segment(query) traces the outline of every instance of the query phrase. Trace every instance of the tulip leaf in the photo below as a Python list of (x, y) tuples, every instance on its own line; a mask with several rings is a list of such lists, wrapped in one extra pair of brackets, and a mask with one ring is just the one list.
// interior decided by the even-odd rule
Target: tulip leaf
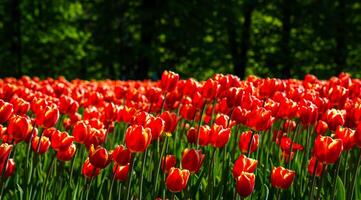
[(265, 188), (265, 198), (263, 199), (268, 200), (269, 192), (269, 190), (266, 184), (263, 184), (263, 185)]
[(66, 185), (63, 187), (58, 199), (66, 199), (67, 192), (68, 188), (68, 185)]
[(23, 190), (19, 184), (16, 184), (18, 189), (20, 193), (20, 200), (24, 199), (23, 198), (24, 191)]
[(336, 185), (337, 189), (336, 196), (337, 194), (337, 199), (340, 200), (345, 200), (346, 198), (345, 188), (343, 183), (340, 177), (338, 176), (337, 175)]

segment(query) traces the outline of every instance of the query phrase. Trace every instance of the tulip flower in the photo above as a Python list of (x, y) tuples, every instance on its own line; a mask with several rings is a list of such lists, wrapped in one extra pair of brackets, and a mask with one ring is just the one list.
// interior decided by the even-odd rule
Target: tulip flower
[(70, 145), (67, 149), (63, 150), (57, 151), (56, 156), (58, 160), (63, 161), (70, 161), (73, 157), (74, 156), (76, 151), (76, 147), (75, 144)]
[(94, 148), (94, 144), (93, 146), (92, 144), (89, 150), (89, 160), (91, 164), (97, 168), (101, 168), (102, 169), (104, 168), (110, 163), (111, 159), (111, 155), (109, 155), (106, 149), (102, 147), (98, 146), (97, 148)]
[(271, 182), (272, 186), (277, 188), (284, 189), (288, 189), (289, 187), (292, 183), (296, 174), (295, 171), (286, 169), (280, 166), (281, 167), (274, 167), (272, 168), (271, 177)]
[(330, 109), (326, 111), (323, 116), (323, 120), (327, 123), (330, 130), (334, 130), (339, 126), (341, 126), (345, 124), (346, 111), (344, 110)]
[(160, 83), (160, 88), (162, 88), (162, 90), (166, 92), (170, 92), (174, 90), (176, 88), (178, 80), (179, 80), (179, 75), (173, 72), (169, 71), (164, 71), (161, 78)]
[(44, 154), (49, 148), (51, 144), (51, 143), (48, 137), (43, 136), (42, 135), (40, 140), (39, 136), (37, 136), (33, 138), (32, 143), (32, 147), (33, 151), (34, 151), (40, 154)]
[(176, 157), (173, 155), (167, 155), (163, 157), (161, 165), (162, 170), (164, 173), (168, 173), (171, 168), (174, 167), (175, 167), (176, 163)]
[(90, 133), (90, 129), (91, 127), (84, 121), (80, 121), (76, 123), (73, 128), (72, 134), (74, 137), (76, 142), (83, 144)]
[(246, 197), (250, 195), (253, 192), (255, 184), (255, 175), (252, 173), (245, 172), (241, 172), (241, 173), (236, 179), (236, 190), (238, 194), (242, 197)]
[(257, 150), (259, 141), (259, 135), (257, 134), (253, 134), (253, 137), (252, 142), (251, 144), (252, 131), (246, 131), (240, 134), (239, 144), (239, 147), (242, 153), (244, 153), (244, 154), (248, 152), (248, 147), (251, 142), (250, 153), (252, 153)]
[(187, 169), (192, 173), (197, 173), (202, 165), (205, 155), (201, 153), (203, 152), (200, 150), (190, 149), (186, 149), (183, 151), (181, 163), (183, 168), (186, 169)]
[(113, 168), (113, 172), (116, 180), (121, 181), (119, 182), (123, 182), (127, 180), (128, 176), (129, 168), (130, 164), (128, 163), (124, 165), (120, 165), (116, 163), (115, 163)]
[[(219, 148), (224, 147), (229, 140), (230, 138), (231, 132), (230, 128), (223, 128), (223, 126), (220, 126), (216, 124), (215, 123), (212, 127), (210, 137), (210, 143), (211, 143), (213, 147)], [(201, 146), (201, 143), (200, 144)]]
[(7, 128), (8, 134), (16, 140), (18, 141), (22, 141), (26, 139), (33, 129), (29, 118), (27, 117), (19, 116), (18, 115), (11, 117), (9, 120), (9, 124)]
[(331, 137), (327, 136), (317, 136), (316, 141), (315, 139), (313, 153), (314, 155), (320, 162), (328, 164), (332, 164), (336, 162), (339, 158), (343, 150), (343, 145), (342, 140), (338, 139), (332, 139)]
[[(303, 146), (297, 143), (293, 142), (290, 138), (286, 136), (282, 136), (280, 143), (280, 148), (281, 146), (282, 151), (286, 151), (288, 154), (289, 152), (302, 151), (304, 149)], [(292, 145), (292, 150), (291, 147), (291, 143)]]
[(147, 121), (145, 127), (149, 128), (151, 131), (152, 136), (152, 140), (155, 140), (159, 138), (163, 132), (165, 125), (165, 123), (163, 119), (159, 117), (150, 117)]
[(338, 126), (336, 129), (335, 134), (335, 138), (343, 140), (342, 141), (343, 145), (343, 149), (346, 151), (347, 151), (354, 147), (355, 143), (355, 130), (353, 130), (349, 128)]
[(49, 128), (55, 125), (57, 122), (59, 118), (59, 110), (54, 105), (53, 107), (47, 106), (44, 111), (38, 113), (37, 117), (36, 118), (36, 124), (43, 127), (48, 128)]
[(6, 143), (2, 143), (0, 146), (0, 163), (4, 163), (7, 159), (13, 147), (13, 145)]
[(188, 180), (190, 175), (190, 173), (187, 169), (183, 169), (175, 168), (174, 167), (170, 169), (168, 175), (166, 179), (166, 187), (172, 192), (179, 192), (183, 190), (187, 185)]
[(89, 177), (88, 178), (97, 176), (100, 172), (100, 169), (95, 167), (96, 166), (93, 166), (89, 160), (89, 158), (87, 158), (83, 165), (82, 169), (82, 173), (85, 177)]
[(160, 118), (164, 120), (164, 131), (169, 134), (173, 133), (176, 127), (178, 122), (177, 115), (173, 112), (165, 111), (167, 112), (163, 112), (160, 116)]
[(13, 159), (8, 159), (7, 162), (5, 170), (5, 172), (4, 169), (5, 164), (4, 166), (5, 160), (4, 162), (0, 162), (0, 170), (1, 174), (4, 170), (4, 175), (6, 177), (10, 177), (14, 174), (16, 167), (16, 165)]
[(113, 160), (114, 161), (119, 165), (125, 165), (130, 162), (131, 157), (131, 153), (130, 152), (125, 146), (121, 145), (117, 145), (113, 151), (111, 152), (111, 156)]
[[(313, 155), (309, 161), (308, 168), (308, 172), (312, 177), (314, 173), (316, 175), (314, 176), (320, 177), (322, 175), (323, 169), (323, 164), (324, 163), (320, 162), (315, 161), (318, 159), (315, 157)], [(316, 164), (317, 162), (317, 166), (315, 166)], [(315, 172), (313, 171), (316, 170)]]
[(24, 115), (29, 111), (30, 107), (30, 103), (21, 98), (14, 98), (10, 101), (13, 105), (14, 111), (15, 114), (20, 115)]
[(69, 136), (67, 132), (65, 132), (55, 131), (52, 136), (51, 139), (51, 144), (52, 148), (56, 151), (61, 151), (65, 150), (69, 148), (69, 146), (73, 144), (74, 138), (73, 136)]
[(144, 152), (147, 147), (148, 147), (151, 141), (152, 136), (151, 134), (151, 130), (148, 128), (144, 128), (143, 126), (137, 125), (132, 125), (127, 128), (125, 135), (125, 142), (127, 147), (130, 151), (131, 152)]
[(315, 130), (318, 136), (319, 135), (324, 135), (326, 132), (328, 128), (328, 124), (324, 121), (320, 120), (316, 123)]
[(59, 111), (64, 114), (69, 114), (69, 115), (74, 113), (78, 110), (79, 106), (78, 102), (76, 101), (72, 98), (68, 96), (64, 95), (63, 95), (58, 99), (60, 100), (59, 105)]
[(208, 79), (204, 84), (201, 91), (202, 91), (202, 95), (204, 99), (208, 100), (212, 100), (213, 99), (218, 95), (220, 87), (219, 83), (217, 81), (210, 79)]
[(4, 101), (0, 99), (0, 124), (2, 124), (8, 120), (14, 111), (13, 106), (11, 103), (4, 102)]
[(236, 161), (233, 167), (232, 173), (234, 178), (237, 179), (238, 175), (239, 177), (243, 171), (244, 172), (253, 173), (255, 170), (257, 166), (258, 161), (251, 158), (248, 158), (244, 155), (240, 155)]

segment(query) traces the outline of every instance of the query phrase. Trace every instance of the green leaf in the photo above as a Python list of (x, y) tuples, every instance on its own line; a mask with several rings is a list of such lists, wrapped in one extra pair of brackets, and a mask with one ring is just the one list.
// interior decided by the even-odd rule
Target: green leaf
[(338, 176), (337, 175), (336, 186), (337, 190), (336, 195), (337, 198), (335, 199), (340, 200), (345, 200), (346, 198), (345, 188), (343, 183), (340, 177)]
[(268, 200), (269, 193), (269, 189), (267, 185), (265, 184), (262, 185), (265, 187), (265, 198), (263, 199)]
[(20, 200), (24, 199), (23, 198), (24, 191), (23, 190), (19, 184), (16, 184), (18, 189), (20, 193)]

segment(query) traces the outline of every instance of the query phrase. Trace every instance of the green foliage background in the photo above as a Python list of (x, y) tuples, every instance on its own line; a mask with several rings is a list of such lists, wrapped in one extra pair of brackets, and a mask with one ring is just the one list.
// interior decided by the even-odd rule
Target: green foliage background
[(355, 77), (361, 77), (361, 3), (356, 0), (337, 0), (333, 1), (321, 0), (226, 0), (222, 1), (210, 0), (192, 0), (186, 1), (166, 0), (120, 0), (116, 1), (54, 0), (35, 1), (31, 0), (0, 0), (0, 77), (28, 75), (42, 77), (63, 75), (70, 79), (78, 78), (91, 79), (142, 79), (146, 78), (157, 79), (164, 68), (178, 72), (184, 77), (194, 77), (203, 79), (215, 73), (233, 73), (243, 77), (250, 74), (255, 74), (260, 76), (301, 78), (307, 73), (312, 73), (321, 78), (328, 78), (342, 71), (350, 72)]

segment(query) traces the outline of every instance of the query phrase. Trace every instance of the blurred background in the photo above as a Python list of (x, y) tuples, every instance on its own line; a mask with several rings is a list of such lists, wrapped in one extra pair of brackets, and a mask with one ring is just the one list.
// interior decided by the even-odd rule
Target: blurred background
[(215, 73), (232, 73), (242, 77), (252, 74), (264, 77), (301, 78), (307, 73), (315, 74), (320, 78), (328, 78), (342, 71), (350, 72), (354, 77), (361, 77), (361, 2), (357, 0), (224, 0), (118, 0), (114, 1), (90, 0), (0, 0), (0, 77), (28, 75), (43, 77), (55, 77), (62, 75), (69, 79), (79, 78), (88, 79), (158, 79), (164, 69), (172, 70), (180, 74), (183, 78), (192, 77), (203, 79)]

